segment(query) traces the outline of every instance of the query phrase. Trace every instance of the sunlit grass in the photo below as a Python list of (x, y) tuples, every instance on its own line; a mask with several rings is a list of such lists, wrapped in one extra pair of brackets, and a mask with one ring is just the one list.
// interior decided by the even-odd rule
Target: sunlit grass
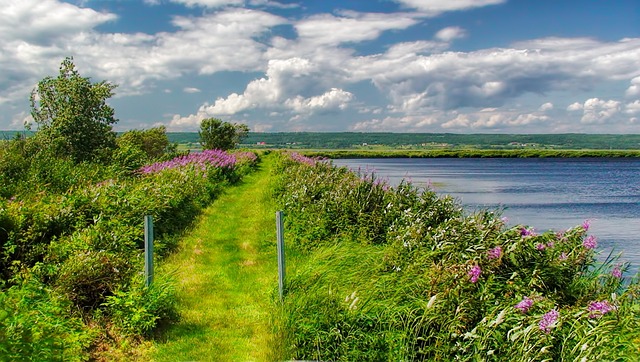
[(158, 338), (150, 353), (152, 359), (158, 361), (206, 361), (210, 360), (231, 361), (273, 361), (273, 345), (270, 321), (274, 306), (271, 294), (276, 284), (277, 272), (274, 242), (275, 234), (274, 211), (267, 195), (269, 162), (268, 157), (261, 169), (247, 177), (239, 186), (231, 187), (201, 216), (192, 232), (182, 242), (181, 250), (164, 263), (162, 269), (166, 272), (174, 272), (178, 281), (178, 291), (180, 318), (178, 323), (168, 327)]

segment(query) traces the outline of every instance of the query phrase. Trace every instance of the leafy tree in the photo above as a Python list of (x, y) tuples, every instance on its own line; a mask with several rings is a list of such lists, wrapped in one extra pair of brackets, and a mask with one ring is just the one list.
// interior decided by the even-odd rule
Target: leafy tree
[(204, 149), (216, 149), (227, 150), (235, 148), (238, 143), (243, 139), (247, 137), (249, 130), (248, 126), (244, 124), (231, 123), (225, 122), (215, 118), (207, 118), (201, 122), (199, 134), (200, 138), (200, 142)]
[(117, 86), (105, 81), (97, 83), (92, 83), (89, 78), (81, 77), (76, 69), (72, 58), (67, 57), (61, 64), (58, 78), (47, 77), (40, 81), (37, 86), (32, 92), (30, 99), (31, 105), (31, 114), (38, 127), (36, 135), (48, 149), (58, 155), (70, 157), (77, 162), (98, 160), (107, 155), (116, 147), (116, 136), (112, 129), (112, 125), (118, 122), (114, 117), (114, 111), (105, 101), (113, 95), (113, 91)]
[(161, 157), (167, 153), (172, 153), (176, 151), (177, 145), (170, 143), (166, 133), (166, 126), (160, 126), (145, 130), (131, 130), (124, 133), (116, 139), (119, 147), (135, 147), (143, 151), (150, 160), (156, 159)]

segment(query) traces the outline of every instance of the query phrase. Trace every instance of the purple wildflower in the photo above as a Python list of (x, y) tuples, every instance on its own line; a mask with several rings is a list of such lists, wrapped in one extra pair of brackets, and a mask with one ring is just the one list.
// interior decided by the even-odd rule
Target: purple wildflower
[(584, 239), (583, 243), (582, 243), (585, 248), (590, 249), (595, 249), (597, 246), (597, 240), (595, 236), (591, 235)]
[(507, 224), (509, 222), (509, 218), (505, 216), (503, 217), (501, 217), (500, 220), (505, 224)]
[(613, 269), (611, 273), (612, 276), (619, 279), (622, 278), (622, 272), (619, 265), (616, 265)]
[(522, 237), (530, 236), (534, 236), (536, 235), (534, 230), (533, 228), (529, 229), (523, 227), (520, 231)]
[(559, 255), (559, 260), (564, 261), (565, 259), (566, 261), (568, 257), (566, 253), (567, 252), (562, 252), (560, 256)]
[(526, 296), (525, 296), (522, 301), (521, 301), (517, 304), (516, 304), (515, 308), (520, 310), (523, 313), (527, 313), (533, 304), (533, 300), (530, 298)]
[(537, 243), (535, 246), (536, 249), (540, 251), (544, 250), (546, 247), (546, 245), (542, 243)]
[(310, 166), (314, 166), (319, 162), (324, 162), (328, 159), (324, 158), (318, 157), (313, 158), (305, 156), (302, 155), (296, 152), (292, 152), (288, 154), (290, 155), (289, 156), (292, 160), (297, 162), (306, 164)]
[(502, 250), (500, 246), (496, 246), (496, 247), (487, 251), (487, 255), (489, 259), (497, 259), (501, 257), (502, 255)]
[(616, 307), (605, 300), (600, 302), (596, 301), (591, 302), (588, 308), (589, 313), (589, 318), (594, 319), (600, 318), (605, 314), (616, 309)]
[(588, 220), (585, 220), (582, 224), (582, 228), (583, 228), (585, 232), (589, 230), (590, 224), (590, 220), (586, 219)]
[(231, 154), (221, 150), (205, 150), (198, 153), (192, 153), (184, 156), (180, 156), (168, 161), (160, 162), (144, 166), (138, 170), (143, 174), (150, 174), (160, 172), (166, 169), (172, 169), (181, 168), (190, 165), (199, 168), (204, 171), (208, 165), (218, 168), (223, 168), (232, 169), (238, 162), (242, 160), (254, 161), (257, 157), (251, 153), (247, 152), (236, 154)]
[(545, 314), (543, 316), (540, 322), (539, 321), (539, 326), (540, 330), (547, 334), (550, 333), (551, 329), (554, 328), (556, 323), (559, 316), (559, 312), (557, 310), (553, 309)]
[(482, 271), (481, 270), (480, 266), (476, 264), (477, 265), (474, 265), (468, 273), (470, 280), (472, 283), (476, 283)]
[(547, 243), (546, 247), (549, 248), (553, 248), (555, 245), (556, 244), (552, 241), (551, 241)]

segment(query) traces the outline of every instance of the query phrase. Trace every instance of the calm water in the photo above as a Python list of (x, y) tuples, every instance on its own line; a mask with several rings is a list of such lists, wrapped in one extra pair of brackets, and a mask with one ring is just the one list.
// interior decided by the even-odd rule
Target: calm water
[(539, 232), (547, 230), (563, 230), (580, 224), (585, 220), (591, 220), (590, 233), (598, 237), (599, 249), (605, 257), (612, 249), (615, 253), (622, 252), (622, 260), (631, 262), (633, 274), (640, 268), (640, 159), (609, 159), (595, 158), (591, 159), (364, 159), (334, 160), (335, 165), (373, 170), (378, 177), (386, 177), (393, 186), (405, 178), (420, 186), (430, 185), (437, 193), (453, 195), (469, 210), (480, 208), (504, 208), (503, 215), (508, 217), (510, 225), (522, 224), (532, 226)]

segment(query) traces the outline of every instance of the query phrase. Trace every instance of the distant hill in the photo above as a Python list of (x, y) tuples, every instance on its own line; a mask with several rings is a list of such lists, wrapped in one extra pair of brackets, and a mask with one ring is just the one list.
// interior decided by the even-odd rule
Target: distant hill
[[(609, 134), (462, 134), (440, 133), (366, 133), (344, 132), (327, 133), (307, 132), (260, 133), (250, 132), (248, 137), (244, 140), (243, 145), (251, 147), (316, 149), (328, 149), (375, 148), (380, 147), (422, 149), (442, 149), (471, 148), (494, 149), (542, 148), (559, 149), (640, 149), (640, 134), (629, 135)], [(169, 138), (172, 142), (183, 143), (199, 143), (198, 133), (168, 133)]]
[[(581, 134), (577, 133), (563, 134), (463, 134), (441, 133), (368, 133), (346, 132), (297, 132), (263, 133), (251, 132), (241, 146), (255, 148), (331, 149), (377, 149), (382, 148), (405, 149), (520, 149), (525, 148), (548, 149), (599, 149), (636, 150), (640, 149), (640, 134)], [(174, 143), (191, 145), (195, 147), (199, 146), (199, 137), (197, 132), (168, 132), (169, 141)], [(19, 131), (0, 131), (0, 141), (14, 138), (16, 133), (31, 135), (33, 132)]]

